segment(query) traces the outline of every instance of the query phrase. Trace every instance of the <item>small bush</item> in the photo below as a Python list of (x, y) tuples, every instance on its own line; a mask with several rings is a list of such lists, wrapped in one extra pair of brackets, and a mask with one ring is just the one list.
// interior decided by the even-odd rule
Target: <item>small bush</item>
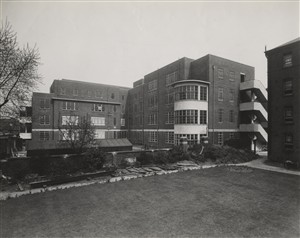
[(89, 148), (83, 157), (83, 169), (89, 171), (95, 171), (103, 168), (103, 166), (105, 162), (105, 153), (99, 148)]

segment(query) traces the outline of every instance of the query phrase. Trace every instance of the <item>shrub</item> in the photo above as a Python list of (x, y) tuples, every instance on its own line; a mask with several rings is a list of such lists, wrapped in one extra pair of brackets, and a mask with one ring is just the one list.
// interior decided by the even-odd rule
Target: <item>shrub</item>
[(98, 148), (89, 148), (83, 157), (83, 169), (89, 171), (95, 171), (103, 168), (103, 166), (105, 162), (105, 153), (101, 149), (97, 147)]
[(231, 139), (229, 139), (224, 142), (224, 146), (225, 145), (238, 149), (248, 149), (249, 145), (249, 140), (248, 140), (244, 138), (237, 139), (233, 138)]

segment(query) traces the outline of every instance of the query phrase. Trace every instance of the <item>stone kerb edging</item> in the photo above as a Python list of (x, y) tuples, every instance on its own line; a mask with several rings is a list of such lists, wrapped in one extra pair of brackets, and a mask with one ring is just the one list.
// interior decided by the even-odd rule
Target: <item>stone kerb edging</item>
[(171, 170), (163, 170), (159, 171), (147, 172), (143, 174), (136, 174), (122, 175), (110, 178), (97, 180), (93, 181), (89, 181), (78, 183), (60, 184), (62, 185), (48, 187), (44, 188), (30, 189), (30, 190), (14, 192), (0, 192), (0, 200), (5, 200), (22, 196), (27, 195), (41, 193), (51, 191), (62, 190), (70, 188), (79, 187), (95, 184), (114, 183), (114, 182), (125, 181), (139, 178), (152, 176), (157, 175), (166, 175), (184, 171), (198, 170), (212, 168), (216, 167), (233, 166), (245, 166), (245, 162), (241, 164), (226, 164), (214, 165), (192, 166), (184, 166), (177, 168), (179, 169)]

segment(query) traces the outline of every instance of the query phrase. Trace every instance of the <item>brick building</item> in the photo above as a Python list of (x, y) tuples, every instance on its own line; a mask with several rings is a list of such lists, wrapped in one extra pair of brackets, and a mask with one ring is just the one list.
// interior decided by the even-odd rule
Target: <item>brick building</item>
[(267, 92), (260, 82), (254, 79), (254, 68), (240, 63), (212, 55), (207, 55), (197, 60), (186, 58), (180, 59), (144, 76), (144, 78), (134, 82), (133, 89), (129, 90), (128, 103), (128, 136), (133, 143), (147, 145), (151, 147), (168, 147), (178, 143), (181, 137), (187, 137), (190, 144), (199, 143), (201, 137), (208, 137), (209, 141), (218, 144), (223, 144), (225, 140), (232, 138), (242, 138), (248, 141), (249, 145), (258, 147), (267, 142)]
[(299, 81), (300, 75), (300, 37), (294, 40), (265, 52), (268, 63), (268, 88), (269, 98), (268, 102), (269, 112), (269, 145), (268, 143), (269, 158), (275, 161), (282, 162), (289, 160), (300, 163), (300, 98), (299, 94), (300, 90), (300, 85)]
[(63, 79), (61, 80), (55, 80), (51, 86), (50, 93), (33, 93), (32, 102), (32, 138), (28, 145), (28, 150), (32, 151), (57, 149), (66, 147), (62, 141), (66, 139), (62, 134), (62, 130), (58, 130), (70, 120), (77, 121), (84, 117), (89, 117), (96, 128), (96, 140), (119, 138), (126, 138), (125, 120), (125, 113), (127, 97), (129, 88), (123, 87), (83, 82)]

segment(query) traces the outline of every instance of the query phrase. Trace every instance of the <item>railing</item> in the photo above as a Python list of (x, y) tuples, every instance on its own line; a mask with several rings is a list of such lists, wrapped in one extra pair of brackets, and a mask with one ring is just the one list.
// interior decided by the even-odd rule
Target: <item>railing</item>
[(259, 133), (261, 135), (265, 142), (268, 142), (268, 135), (264, 128), (263, 128), (261, 124), (257, 124), (253, 123), (254, 124), (240, 124), (240, 131), (245, 132), (252, 132)]
[(256, 93), (260, 100), (260, 101), (265, 102), (267, 101), (268, 95), (268, 94), (263, 84), (258, 80), (249, 80), (251, 81), (247, 81), (240, 83), (240, 90), (251, 90), (253, 89), (257, 91)]
[(260, 112), (260, 113), (263, 117), (264, 121), (267, 121), (268, 119), (268, 114), (267, 112), (261, 103), (257, 102), (247, 102), (245, 103), (241, 103), (240, 106), (240, 111), (256, 111)]

